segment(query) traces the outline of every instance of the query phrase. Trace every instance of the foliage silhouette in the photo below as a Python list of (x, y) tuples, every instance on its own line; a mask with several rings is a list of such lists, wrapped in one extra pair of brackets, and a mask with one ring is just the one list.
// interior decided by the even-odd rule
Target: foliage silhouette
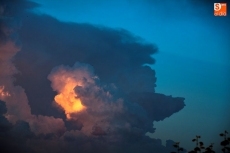
[(223, 153), (230, 153), (230, 146), (229, 148), (230, 141), (230, 137), (227, 137), (228, 132), (225, 130), (224, 133), (219, 134), (221, 135), (219, 136), (224, 137), (224, 139), (220, 144), (223, 148), (222, 149)]
[[(213, 147), (214, 143), (212, 143), (207, 147), (205, 149), (204, 143), (201, 141), (200, 140), (201, 136), (197, 135), (193, 140), (192, 138), (192, 142), (195, 142), (196, 144), (195, 148), (187, 153), (215, 153), (215, 150), (214, 152)], [(224, 139), (220, 144), (223, 148), (221, 149), (223, 153), (230, 153), (230, 146), (229, 148), (230, 142), (230, 137), (227, 137), (228, 133), (225, 129), (224, 133), (222, 133), (218, 134), (222, 137), (224, 137)], [(181, 153), (179, 152), (185, 150), (179, 146), (179, 142), (177, 142), (173, 145), (177, 150), (177, 152), (170, 152), (173, 153)]]
[(170, 152), (173, 153), (181, 153), (179, 152), (185, 150), (179, 146), (179, 142), (177, 142), (173, 145), (177, 150), (177, 152)]

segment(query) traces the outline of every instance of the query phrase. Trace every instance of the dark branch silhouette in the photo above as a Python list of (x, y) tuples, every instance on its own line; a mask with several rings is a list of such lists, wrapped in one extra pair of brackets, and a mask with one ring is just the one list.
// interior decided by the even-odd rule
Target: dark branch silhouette
[[(195, 148), (187, 153), (215, 153), (215, 150), (214, 152), (213, 147), (214, 143), (212, 143), (207, 147), (205, 147), (203, 142), (201, 141), (200, 140), (201, 136), (197, 135), (193, 140), (192, 138), (192, 142), (195, 142), (196, 144)], [(222, 149), (221, 149), (223, 153), (230, 153), (230, 137), (227, 137), (228, 133), (226, 130), (222, 133), (220, 133), (220, 136), (225, 138), (223, 139), (225, 140), (221, 141), (220, 145), (222, 146)], [(170, 152), (173, 153), (181, 153), (179, 152), (185, 150), (179, 146), (179, 142), (178, 142), (173, 145), (177, 150), (177, 152)]]

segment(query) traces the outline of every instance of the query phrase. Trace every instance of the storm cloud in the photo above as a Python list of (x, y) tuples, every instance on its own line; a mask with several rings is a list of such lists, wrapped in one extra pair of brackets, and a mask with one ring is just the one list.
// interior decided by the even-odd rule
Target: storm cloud
[[(27, 8), (26, 1), (21, 1), (23, 2), (19, 4), (12, 2), (12, 7), (10, 1), (5, 1), (5, 5), (3, 1), (0, 8), (2, 9), (1, 16), (1, 34), (0, 55), (0, 77), (1, 75), (0, 82), (0, 99), (6, 102), (7, 112), (5, 116), (10, 122), (15, 124), (21, 120), (27, 121), (30, 125), (33, 132), (38, 133), (50, 133), (50, 129), (53, 133), (55, 131), (59, 131), (64, 128), (64, 122), (60, 119), (56, 119), (53, 117), (44, 116), (40, 115), (36, 116), (31, 113), (31, 109), (28, 103), (28, 100), (26, 94), (21, 86), (14, 86), (14, 80), (13, 75), (18, 72), (15, 66), (12, 61), (16, 53), (21, 50), (21, 45), (20, 41), (18, 37), (18, 30), (20, 27), (20, 23), (17, 16), (15, 14), (23, 12), (17, 11), (17, 7), (26, 6), (24, 7)], [(28, 3), (29, 5), (34, 3)]]
[[(160, 139), (152, 139), (146, 136), (146, 132), (154, 132), (153, 121), (161, 121), (184, 108), (184, 98), (168, 96), (155, 92), (157, 78), (154, 70), (144, 65), (156, 63), (152, 57), (157, 51), (157, 46), (148, 43), (124, 29), (115, 29), (87, 24), (72, 23), (62, 22), (48, 15), (39, 15), (27, 10), (27, 8), (34, 8), (37, 4), (23, 0), (16, 3), (12, 1), (4, 1), (1, 5), (1, 16), (0, 77), (0, 100), (5, 102), (7, 110), (1, 121), (1, 127), (7, 127), (9, 132), (4, 137), (14, 139), (17, 145), (19, 130), (26, 134), (20, 136), (26, 144), (17, 146), (31, 150), (27, 152), (112, 152), (169, 152), (171, 148), (163, 146)], [(16, 27), (9, 28), (9, 23), (17, 21)], [(11, 146), (11, 141), (5, 142)], [(66, 88), (69, 83), (71, 88)]]

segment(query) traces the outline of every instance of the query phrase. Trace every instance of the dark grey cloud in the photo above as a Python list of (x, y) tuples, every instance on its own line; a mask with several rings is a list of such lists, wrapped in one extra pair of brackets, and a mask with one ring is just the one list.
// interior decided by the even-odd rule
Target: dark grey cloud
[(0, 118), (0, 136), (1, 134), (0, 141), (0, 151), (2, 152), (6, 152), (6, 153), (10, 152), (10, 153), (15, 151), (16, 150), (20, 152), (33, 152), (30, 148), (30, 146), (27, 146), (26, 143), (27, 140), (34, 137), (34, 135), (31, 131), (28, 123), (24, 121), (19, 121), (14, 125), (9, 122), (5, 117), (4, 114), (6, 113), (7, 109), (5, 104), (6, 103), (0, 100), (0, 111), (1, 109)]
[(4, 114), (7, 112), (7, 109), (5, 105), (5, 102), (4, 102), (0, 100), (0, 123), (1, 135), (5, 135), (3, 134), (8, 131), (11, 127), (12, 126), (9, 122), (3, 115)]
[(167, 117), (171, 116), (174, 113), (179, 111), (185, 106), (183, 100), (184, 102), (184, 98), (180, 97), (173, 98), (172, 96), (166, 96), (163, 94), (161, 94), (157, 93), (153, 94), (150, 92), (143, 92), (141, 93), (130, 93), (129, 96), (130, 101), (137, 103), (143, 107), (146, 111), (148, 114), (148, 115), (152, 120), (157, 121), (163, 120)]
[[(141, 91), (139, 90), (145, 91), (154, 92), (155, 82), (156, 82), (155, 71), (150, 69), (149, 67), (142, 67), (143, 64), (153, 64), (155, 60), (150, 56), (158, 50), (152, 44), (142, 44), (137, 42), (141, 40), (136, 40), (126, 30), (115, 30), (107, 28), (98, 28), (91, 25), (71, 23), (63, 23), (55, 19), (48, 16), (40, 16), (33, 14), (27, 14), (23, 20), (23, 25), (20, 31), (21, 40), (23, 44), (23, 48), (17, 55), (15, 62), (21, 73), (19, 75), (16, 83), (20, 83), (24, 82), (24, 86), (25, 90), (28, 94), (29, 101), (37, 101), (31, 104), (33, 113), (40, 114), (36, 110), (50, 108), (52, 109), (52, 106), (43, 107), (42, 102), (45, 106), (50, 103), (45, 100), (51, 100), (54, 95), (52, 90), (47, 91), (50, 87), (47, 77), (53, 67), (63, 64), (72, 66), (77, 61), (90, 64), (94, 67), (96, 76), (97, 74), (103, 83), (116, 83), (117, 88), (122, 92)], [(34, 94), (33, 90), (46, 96), (37, 97), (32, 100), (30, 100)], [(40, 90), (40, 88), (46, 86), (46, 91)], [(36, 83), (32, 78), (37, 78)], [(33, 111), (33, 105), (37, 109)], [(129, 76), (134, 76), (129, 78)]]
[[(153, 121), (157, 121), (162, 120), (181, 110), (185, 106), (184, 102), (184, 98), (176, 98), (162, 94), (155, 93), (156, 81), (155, 71), (143, 64), (154, 64), (155, 60), (150, 56), (157, 52), (157, 47), (142, 40), (126, 30), (122, 29), (113, 29), (106, 27), (100, 27), (88, 24), (68, 23), (59, 21), (51, 16), (45, 15), (39, 15), (24, 10), (38, 6), (37, 4), (25, 1), (3, 1), (8, 7), (1, 4), (5, 11), (1, 15), (5, 17), (9, 15), (20, 17), (19, 28), (12, 28), (18, 30), (9, 35), (1, 25), (2, 36), (6, 41), (16, 45), (20, 38), (21, 45), (19, 49), (5, 58), (1, 58), (5, 60), (0, 62), (16, 70), (12, 72), (0, 72), (1, 93), (5, 95), (8, 92), (15, 96), (2, 96), (1, 99), (6, 99), (7, 113), (4, 107), (0, 110), (8, 115), (8, 120), (3, 116), (0, 117), (1, 128), (5, 128), (5, 138), (10, 141), (4, 142), (8, 152), (13, 152), (12, 145), (15, 145), (25, 152), (128, 152), (156, 152), (161, 153), (170, 151), (170, 148), (162, 145), (161, 140), (157, 139), (152, 139), (146, 136), (146, 132), (154, 132)], [(71, 113), (71, 119), (67, 120), (63, 109), (54, 102), (54, 96), (59, 92), (58, 87), (62, 82), (54, 83), (53, 79), (59, 71), (69, 73), (71, 79), (80, 79), (83, 85), (75, 86), (74, 91), (87, 109), (79, 113)], [(0, 22), (8, 28), (11, 26), (3, 23), (11, 23), (2, 18)], [(7, 49), (1, 50), (2, 54), (8, 53), (10, 44), (8, 44)], [(8, 122), (14, 119), (15, 123)], [(20, 101), (20, 107), (16, 102)], [(19, 35), (14, 38), (13, 35)], [(11, 114), (14, 118), (11, 120)], [(13, 17), (12, 21), (16, 21)], [(17, 110), (17, 115), (14, 110)]]
[(22, 120), (28, 122), (32, 131), (36, 133), (48, 133), (51, 129), (53, 133), (55, 128), (58, 132), (61, 131), (60, 128), (65, 129), (63, 120), (52, 117), (45, 116), (39, 115), (38, 116), (31, 114), (31, 109), (28, 103), (27, 95), (25, 93), (23, 88), (19, 86), (14, 86), (14, 82), (15, 78), (12, 76), (18, 72), (18, 70), (12, 62), (15, 55), (19, 52), (21, 48), (21, 44), (18, 35), (18, 31), (21, 25), (20, 17), (24, 12), (28, 8), (32, 8), (31, 4), (35, 4), (25, 1), (2, 1), (0, 6), (1, 10), (0, 18), (1, 28), (0, 32), (1, 36), (0, 51), (0, 99), (6, 102), (7, 112), (5, 115), (8, 120), (13, 124), (17, 124), (17, 122)]
[(19, 16), (26, 10), (34, 8), (40, 6), (36, 3), (24, 0), (18, 0), (20, 1), (14, 0), (9, 0), (11, 1), (5, 0), (1, 0), (0, 5), (0, 28), (0, 37), (1, 43), (5, 42), (9, 39), (14, 39), (12, 40), (16, 42), (16, 44), (18, 44), (20, 43), (16, 41), (19, 41), (17, 33), (14, 32), (19, 29), (20, 25), (20, 21)]

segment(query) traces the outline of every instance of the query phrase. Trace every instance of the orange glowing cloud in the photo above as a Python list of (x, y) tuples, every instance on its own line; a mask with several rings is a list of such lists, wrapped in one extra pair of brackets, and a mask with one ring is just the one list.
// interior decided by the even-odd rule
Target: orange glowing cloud
[(61, 90), (60, 88), (60, 93), (57, 95), (56, 95), (54, 99), (57, 104), (61, 106), (64, 110), (67, 118), (69, 119), (71, 118), (70, 115), (72, 113), (76, 113), (81, 111), (85, 109), (85, 106), (82, 105), (81, 101), (77, 96), (74, 91), (74, 89), (75, 87), (80, 85), (80, 82), (74, 81), (76, 80), (70, 79), (69, 78), (65, 80), (65, 84)]
[(92, 72), (91, 67), (88, 66), (83, 64), (77, 63), (72, 67), (74, 68), (71, 68), (67, 66), (61, 66), (54, 69), (48, 77), (48, 78), (52, 83), (52, 88), (59, 93), (54, 97), (54, 100), (65, 112), (67, 119), (71, 119), (71, 114), (74, 113), (78, 113), (84, 111), (87, 107), (82, 104), (81, 100), (75, 92), (74, 89), (77, 86), (84, 86), (84, 79), (87, 79), (87, 81), (93, 81), (92, 76), (93, 76)]
[(0, 86), (0, 97), (7, 97), (11, 96), (9, 92), (4, 91), (5, 87), (4, 86)]

